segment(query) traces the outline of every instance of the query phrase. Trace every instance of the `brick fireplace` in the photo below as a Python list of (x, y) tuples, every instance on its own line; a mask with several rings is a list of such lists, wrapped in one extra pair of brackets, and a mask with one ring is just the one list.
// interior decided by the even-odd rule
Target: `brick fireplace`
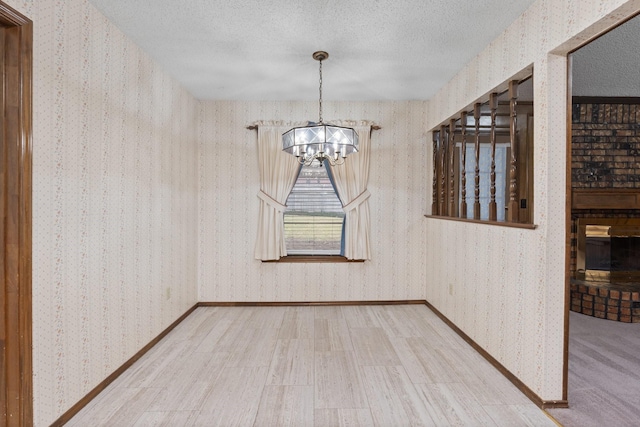
[[(632, 273), (628, 278), (623, 275), (585, 275), (584, 260), (579, 253), (579, 233), (584, 230), (584, 225), (590, 223), (601, 224), (611, 220), (620, 223), (630, 222), (640, 223), (640, 98), (581, 98), (575, 97), (572, 106), (572, 150), (571, 179), (572, 193), (570, 270), (571, 278), (571, 310), (592, 316), (626, 322), (640, 322), (640, 282)], [(598, 245), (611, 245), (598, 242), (596, 237), (592, 251), (598, 251)], [(640, 266), (631, 265), (631, 270), (640, 270)], [(603, 242), (608, 239), (599, 239)]]

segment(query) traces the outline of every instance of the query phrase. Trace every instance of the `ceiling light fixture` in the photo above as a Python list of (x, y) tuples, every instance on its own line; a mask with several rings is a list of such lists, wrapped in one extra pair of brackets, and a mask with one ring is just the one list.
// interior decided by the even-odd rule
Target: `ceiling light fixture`
[(326, 51), (318, 51), (313, 53), (312, 57), (319, 62), (319, 119), (317, 123), (309, 122), (307, 126), (301, 127), (295, 127), (284, 133), (282, 138), (283, 146), (283, 151), (296, 156), (300, 164), (309, 166), (317, 159), (321, 164), (325, 159), (332, 165), (338, 165), (343, 164), (347, 155), (358, 151), (358, 134), (354, 129), (324, 123), (322, 115), (322, 61), (328, 59), (329, 55)]

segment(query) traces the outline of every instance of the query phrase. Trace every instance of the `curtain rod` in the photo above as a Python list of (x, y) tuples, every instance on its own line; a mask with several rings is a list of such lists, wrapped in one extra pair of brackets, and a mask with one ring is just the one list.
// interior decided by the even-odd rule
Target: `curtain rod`
[[(247, 128), (245, 129), (250, 130), (257, 130), (258, 128), (258, 126), (256, 125), (250, 125), (245, 127)], [(382, 129), (381, 126), (377, 125), (372, 125), (371, 128), (373, 130), (378, 130)]]

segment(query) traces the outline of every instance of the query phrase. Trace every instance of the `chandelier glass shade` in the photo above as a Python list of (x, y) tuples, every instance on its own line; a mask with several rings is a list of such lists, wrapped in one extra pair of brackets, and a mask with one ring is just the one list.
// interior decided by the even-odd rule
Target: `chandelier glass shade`
[(283, 150), (297, 157), (302, 164), (310, 164), (313, 160), (317, 159), (321, 162), (326, 159), (333, 164), (341, 164), (346, 156), (350, 154), (358, 151), (358, 136), (356, 131), (351, 128), (336, 126), (328, 124), (319, 124), (311, 123), (307, 126), (301, 127), (295, 127), (283, 134)]
[(313, 53), (313, 58), (320, 62), (319, 73), (320, 77), (319, 82), (319, 119), (318, 123), (310, 122), (307, 126), (295, 127), (284, 133), (282, 139), (283, 151), (296, 156), (299, 162), (304, 165), (309, 165), (317, 160), (321, 163), (326, 160), (332, 165), (339, 165), (343, 163), (347, 155), (358, 151), (358, 134), (354, 129), (323, 123), (322, 114), (322, 61), (328, 58), (328, 53), (323, 51)]

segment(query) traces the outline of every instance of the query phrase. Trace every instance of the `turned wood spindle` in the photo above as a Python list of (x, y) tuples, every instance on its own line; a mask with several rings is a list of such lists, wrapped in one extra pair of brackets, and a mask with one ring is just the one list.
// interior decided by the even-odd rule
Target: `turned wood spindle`
[(510, 176), (508, 211), (508, 216), (507, 220), (511, 222), (519, 222), (519, 216), (518, 190), (517, 185), (517, 156), (518, 152), (517, 135), (517, 110), (518, 82), (516, 81), (510, 81), (509, 85), (510, 111), (510, 147), (511, 151), (510, 158), (510, 163), (509, 178)]
[(439, 132), (432, 132), (433, 148), (433, 155), (432, 159), (433, 163), (433, 168), (432, 191), (432, 207), (431, 211), (432, 215), (438, 214), (438, 156), (438, 148)]
[(491, 150), (490, 182), (489, 221), (496, 221), (497, 219), (496, 186), (496, 164), (495, 160), (496, 146), (496, 124), (497, 102), (497, 93), (490, 93), (489, 103), (491, 118), (490, 138)]
[(475, 151), (474, 192), (474, 219), (479, 220), (481, 216), (480, 193), (480, 168), (479, 164), (480, 156), (480, 130), (481, 104), (477, 102), (474, 106), (475, 136), (474, 147)]
[(448, 216), (455, 216), (456, 201), (455, 186), (455, 138), (455, 119), (450, 119), (449, 126), (449, 139), (448, 150), (449, 172), (449, 207)]
[(461, 146), (461, 192), (460, 215), (461, 218), (467, 218), (466, 188), (466, 130), (467, 112), (464, 110), (461, 114), (461, 139), (462, 137)]

